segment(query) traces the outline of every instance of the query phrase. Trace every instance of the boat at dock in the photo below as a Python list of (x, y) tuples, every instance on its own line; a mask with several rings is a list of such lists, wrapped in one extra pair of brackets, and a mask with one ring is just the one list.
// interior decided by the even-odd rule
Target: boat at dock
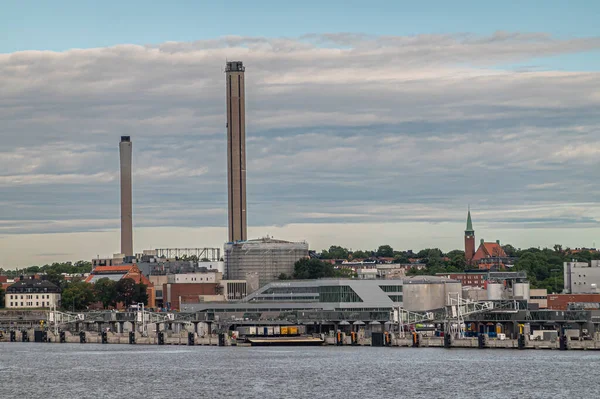
[(298, 336), (296, 337), (257, 337), (247, 338), (246, 341), (252, 346), (318, 346), (324, 344), (324, 340), (320, 338), (317, 338), (309, 336)]

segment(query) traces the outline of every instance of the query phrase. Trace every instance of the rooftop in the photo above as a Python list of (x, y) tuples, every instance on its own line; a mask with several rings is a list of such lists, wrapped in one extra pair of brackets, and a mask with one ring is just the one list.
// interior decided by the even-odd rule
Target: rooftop
[(34, 279), (25, 279), (20, 281), (16, 282), (8, 287), (7, 292), (61, 292), (60, 288), (51, 282), (46, 280)]
[(245, 68), (242, 61), (227, 61), (226, 66), (226, 72), (244, 72)]

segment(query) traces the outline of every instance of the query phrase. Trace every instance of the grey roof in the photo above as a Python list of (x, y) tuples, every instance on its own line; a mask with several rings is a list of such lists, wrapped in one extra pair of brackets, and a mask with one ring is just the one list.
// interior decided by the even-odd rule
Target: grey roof
[(34, 279), (26, 279), (16, 282), (7, 288), (7, 292), (23, 292), (22, 290), (30, 289), (34, 290), (31, 292), (61, 292), (60, 288), (51, 282), (46, 280)]
[(122, 279), (125, 275), (125, 273), (122, 273), (118, 274), (101, 274), (93, 275), (93, 276), (89, 282), (93, 284), (94, 283), (101, 279), (106, 278), (113, 281), (118, 281)]

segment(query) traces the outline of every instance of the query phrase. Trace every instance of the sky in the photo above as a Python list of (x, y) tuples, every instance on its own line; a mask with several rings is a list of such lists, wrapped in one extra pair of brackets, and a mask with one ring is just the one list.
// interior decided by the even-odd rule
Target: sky
[(248, 236), (307, 241), (313, 250), (339, 244), (354, 249), (373, 249), (385, 243), (399, 250), (437, 247), (447, 250), (462, 248), (467, 206), (471, 207), (476, 238), (513, 244), (517, 247), (564, 245), (592, 247), (600, 240), (600, 189), (595, 181), (600, 165), (600, 3), (594, 1), (544, 2), (544, 9), (532, 2), (431, 1), (427, 2), (373, 1), (229, 2), (51, 1), (3, 1), (0, 27), (0, 267), (9, 268), (110, 255), (119, 252), (119, 209), (118, 143), (121, 135), (131, 135), (134, 151), (134, 250), (170, 247), (221, 247), (227, 236), (226, 134), (224, 61), (241, 59), (246, 66)]

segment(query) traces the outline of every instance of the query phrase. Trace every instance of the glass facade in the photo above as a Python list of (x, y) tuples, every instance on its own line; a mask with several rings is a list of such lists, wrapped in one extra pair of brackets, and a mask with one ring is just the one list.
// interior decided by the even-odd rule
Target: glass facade
[(269, 294), (287, 294), (310, 293), (318, 293), (319, 291), (317, 286), (308, 286), (306, 287), (273, 287), (266, 289), (263, 293), (264, 295)]
[(402, 285), (380, 285), (379, 287), (385, 292), (402, 292)]
[(394, 302), (402, 302), (403, 300), (403, 295), (389, 295), (389, 298)]
[(333, 286), (323, 286), (319, 287), (319, 302), (329, 302), (327, 303), (336, 302), (340, 303), (345, 302), (364, 302), (355, 292), (350, 286), (341, 286), (335, 285)]

